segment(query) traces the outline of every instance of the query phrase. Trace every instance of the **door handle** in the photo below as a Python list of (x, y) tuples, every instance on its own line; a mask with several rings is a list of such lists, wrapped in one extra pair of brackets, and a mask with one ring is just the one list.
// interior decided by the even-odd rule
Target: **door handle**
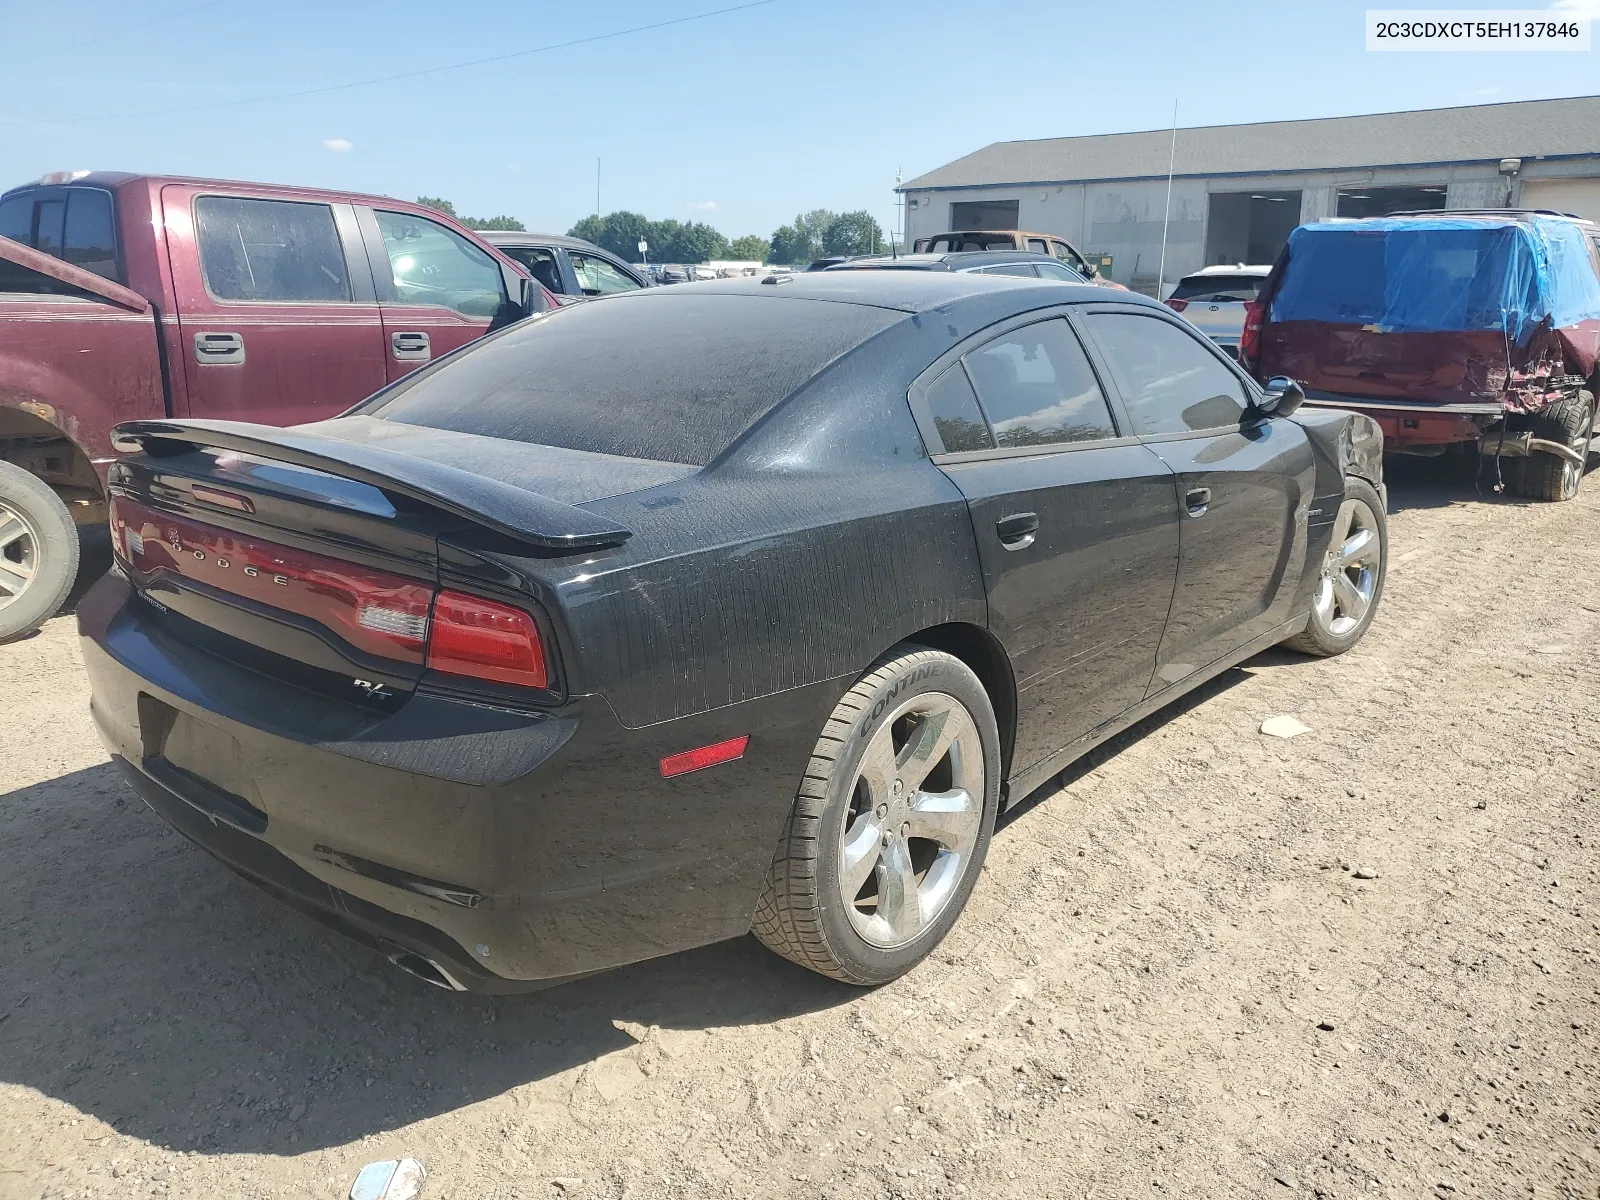
[(1188, 490), (1185, 495), (1185, 503), (1189, 516), (1198, 517), (1204, 514), (1207, 510), (1211, 500), (1211, 489), (1202, 487)]
[(425, 332), (395, 332), (391, 337), (393, 358), (398, 361), (422, 361), (431, 358), (430, 336)]
[(226, 332), (199, 332), (194, 335), (194, 345), (197, 364), (206, 365), (235, 365), (245, 363), (245, 348), (241, 334)]
[(996, 524), (996, 531), (1005, 550), (1012, 551), (1019, 551), (1027, 548), (1035, 542), (1039, 523), (1037, 514), (1031, 512), (1008, 515), (998, 520)]

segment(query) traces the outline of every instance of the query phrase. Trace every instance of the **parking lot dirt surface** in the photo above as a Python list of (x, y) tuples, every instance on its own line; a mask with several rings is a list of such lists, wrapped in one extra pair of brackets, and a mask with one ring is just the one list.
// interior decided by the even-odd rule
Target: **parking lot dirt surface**
[[(1391, 473), (1391, 574), (1375, 626), (1355, 651), (1328, 661), (1269, 652), (1104, 746), (1004, 823), (966, 915), (937, 954), (902, 980), (872, 992), (836, 985), (772, 957), (748, 937), (522, 998), (469, 998), (429, 988), (258, 892), (167, 828), (121, 784), (95, 737), (70, 616), (0, 656), (0, 1197), (342, 1197), (365, 1162), (413, 1155), (430, 1171), (421, 1198), (1331, 1196), (1590, 1197), (1600, 1188), (1600, 879), (1600, 743), (1600, 475), (1572, 503), (1531, 505), (1475, 496), (1471, 483), (1428, 465)], [(1261, 722), (1285, 714), (1311, 727), (1290, 741), (1262, 735)]]

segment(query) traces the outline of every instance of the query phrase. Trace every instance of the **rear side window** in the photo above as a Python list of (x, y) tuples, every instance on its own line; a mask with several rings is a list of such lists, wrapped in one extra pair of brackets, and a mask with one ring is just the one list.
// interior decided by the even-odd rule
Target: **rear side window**
[(75, 188), (68, 192), (64, 237), (64, 257), (66, 261), (108, 279), (115, 280), (118, 274), (117, 269), (111, 197), (107, 192), (89, 188)]
[(1163, 319), (1124, 313), (1094, 313), (1089, 318), (1093, 339), (1103, 350), (1136, 434), (1149, 435), (1238, 427), (1246, 408), (1243, 388), (1236, 376), (1207, 348), (1185, 330)]
[(195, 224), (203, 272), (208, 290), (219, 300), (295, 303), (350, 301), (350, 290), (343, 252), (330, 207), (326, 204), (205, 195), (195, 200)]
[(1066, 320), (1057, 318), (1032, 324), (1003, 335), (963, 358), (999, 447), (1040, 446), (1111, 438), (1117, 436), (1109, 409), (1087, 357)]
[(1033, 265), (1025, 262), (1003, 264), (983, 269), (980, 273), (1018, 277), (1036, 278), (1037, 274)]
[(1200, 300), (1216, 302), (1248, 302), (1256, 299), (1264, 278), (1253, 276), (1233, 276), (1213, 275), (1186, 278), (1180, 281), (1169, 299)]
[(807, 299), (708, 293), (667, 287), (641, 290), (598, 303), (573, 305), (504, 330), (361, 411), (387, 419), (517, 441), (699, 466), (709, 463), (750, 426), (839, 357), (907, 315), (899, 311)]
[(0, 236), (31, 246), (32, 233), (33, 199), (31, 195), (21, 195), (0, 202)]
[(995, 445), (965, 370), (959, 362), (946, 370), (927, 391), (924, 399), (945, 452), (979, 451), (993, 449)]

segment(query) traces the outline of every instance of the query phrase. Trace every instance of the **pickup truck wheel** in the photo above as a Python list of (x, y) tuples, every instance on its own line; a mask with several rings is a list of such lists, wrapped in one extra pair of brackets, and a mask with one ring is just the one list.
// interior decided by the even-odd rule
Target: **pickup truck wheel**
[(909, 970), (935, 947), (959, 917), (982, 866), (998, 809), (1000, 756), (997, 723), (984, 686), (968, 666), (949, 654), (905, 643), (881, 658), (839, 701), (816, 744), (760, 896), (753, 926), (756, 936), (774, 952), (833, 979), (862, 986), (882, 985)]
[(1595, 416), (1595, 398), (1587, 391), (1580, 391), (1571, 399), (1552, 406), (1533, 420), (1531, 427), (1534, 436), (1568, 445), (1582, 460), (1537, 451), (1517, 464), (1517, 469), (1508, 481), (1513, 493), (1522, 498), (1545, 501), (1566, 501), (1576, 497), (1585, 471)]
[(78, 532), (70, 514), (56, 493), (32, 475), (11, 464), (0, 461), (0, 643), (28, 634), (56, 612), (70, 591), (77, 574), (80, 549)]
[(1301, 633), (1285, 641), (1287, 647), (1310, 655), (1331, 656), (1347, 651), (1364, 635), (1374, 616), (1382, 593), (1387, 564), (1387, 534), (1383, 503), (1374, 487), (1362, 479), (1347, 479), (1345, 495), (1335, 521), (1332, 540), (1312, 589), (1308, 624)]

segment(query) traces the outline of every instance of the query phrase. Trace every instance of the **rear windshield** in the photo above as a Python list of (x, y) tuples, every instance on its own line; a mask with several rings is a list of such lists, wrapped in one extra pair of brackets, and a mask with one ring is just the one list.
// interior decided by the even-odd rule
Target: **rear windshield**
[(1237, 276), (1211, 275), (1182, 279), (1169, 298), (1189, 300), (1207, 300), (1217, 302), (1247, 302), (1256, 299), (1264, 279), (1256, 276)]
[(906, 316), (900, 311), (800, 298), (656, 291), (652, 289), (565, 308), (488, 340), (363, 412), (405, 423), (580, 450), (701, 466), (710, 462), (752, 424), (841, 355)]

